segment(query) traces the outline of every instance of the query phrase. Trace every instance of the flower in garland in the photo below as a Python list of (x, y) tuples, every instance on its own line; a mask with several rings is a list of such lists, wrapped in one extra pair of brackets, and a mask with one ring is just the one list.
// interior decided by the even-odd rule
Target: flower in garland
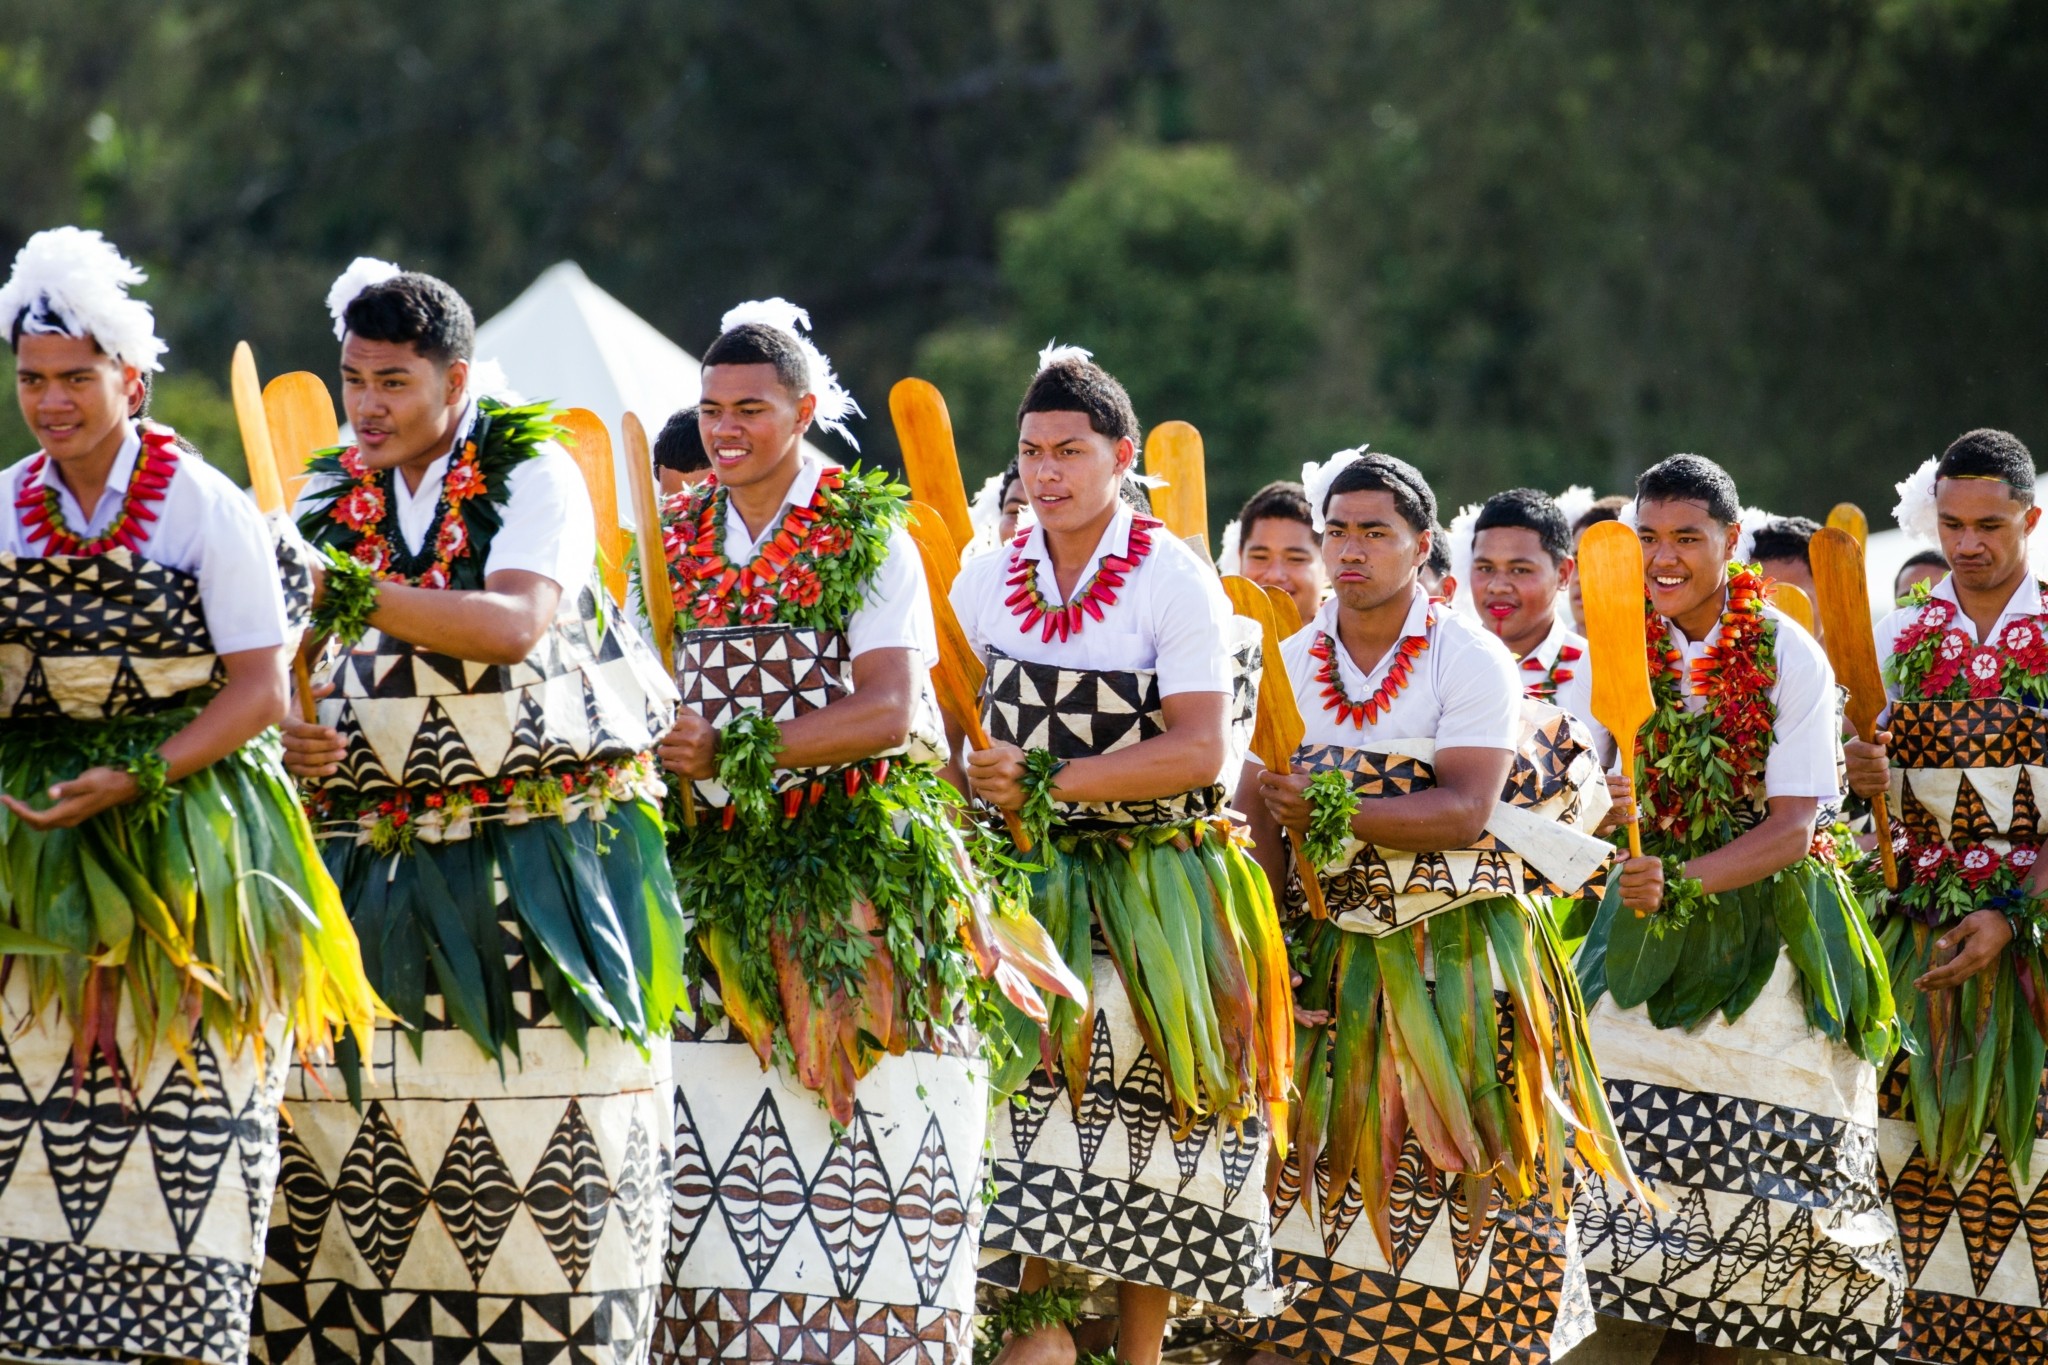
[(715, 592), (706, 591), (697, 595), (691, 605), (692, 614), (699, 626), (710, 628), (724, 627), (730, 624), (730, 599)]
[(375, 572), (382, 573), (390, 562), (390, 547), (382, 537), (372, 534), (364, 534), (350, 550), (351, 557)]
[(369, 472), (367, 465), (356, 446), (350, 446), (342, 450), (338, 458), (343, 471), (353, 479), (360, 480), (366, 478)]
[(762, 624), (773, 620), (778, 604), (773, 594), (764, 590), (746, 598), (739, 613), (742, 622), (748, 624)]
[(2034, 847), (2016, 846), (2009, 851), (2006, 861), (2010, 868), (2023, 878), (2031, 873), (2038, 858), (2038, 852)]
[(372, 485), (362, 484), (352, 489), (336, 503), (334, 513), (337, 519), (352, 530), (365, 531), (384, 518), (386, 510), (385, 498), (381, 490)]
[(1950, 628), (1941, 635), (1935, 647), (1933, 662), (1922, 684), (1923, 696), (1936, 699), (1957, 679), (1967, 658), (1975, 649), (1974, 642), (1960, 630)]
[(444, 520), (436, 538), (436, 555), (443, 562), (437, 568), (464, 556), (469, 549), (469, 535), (465, 522), (459, 517), (452, 516)]
[(823, 591), (822, 582), (814, 568), (808, 563), (799, 563), (792, 566), (785, 575), (782, 586), (784, 598), (801, 608), (813, 607), (820, 599)]
[(443, 494), (452, 506), (482, 494), (486, 490), (484, 477), (473, 458), (474, 446), (465, 450), (465, 458), (448, 470), (443, 482)]
[(2048, 671), (2048, 635), (2044, 635), (2040, 622), (2032, 617), (2009, 623), (2000, 633), (1999, 643), (2010, 660), (2028, 673), (2037, 676)]
[(851, 545), (851, 535), (845, 526), (836, 523), (824, 522), (814, 527), (808, 538), (807, 548), (814, 557), (832, 557), (843, 553)]
[(2002, 689), (2004, 662), (1998, 652), (1990, 648), (1979, 646), (1966, 657), (1962, 671), (1972, 699), (1983, 699), (1997, 696)]
[(428, 589), (436, 590), (448, 588), (450, 579), (446, 564), (437, 561), (420, 575), (417, 586)]
[(1951, 859), (1951, 853), (1944, 845), (1929, 845), (1922, 848), (1914, 860), (1915, 881), (1922, 881), (1930, 879)]
[(1969, 847), (1961, 853), (1958, 861), (1960, 874), (1967, 884), (1974, 888), (2001, 871), (2004, 861), (1989, 848), (1980, 844)]

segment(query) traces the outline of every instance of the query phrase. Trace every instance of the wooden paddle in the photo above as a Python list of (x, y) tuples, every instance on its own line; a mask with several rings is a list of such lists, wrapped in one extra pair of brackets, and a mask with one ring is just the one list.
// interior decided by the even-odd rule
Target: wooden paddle
[(1184, 421), (1168, 421), (1154, 428), (1145, 441), (1145, 473), (1165, 481), (1167, 487), (1151, 490), (1154, 508), (1169, 531), (1195, 548), (1209, 561), (1204, 444), (1198, 429)]
[(341, 445), (336, 408), (323, 380), (315, 373), (300, 371), (276, 376), (263, 387), (262, 400), (287, 507), (294, 506), (307, 477), (306, 467), (313, 453)]
[(947, 406), (938, 389), (924, 379), (906, 378), (892, 386), (889, 402), (907, 477), (916, 499), (936, 509), (943, 519), (953, 546), (962, 548), (973, 540), (974, 531)]
[(1272, 606), (1277, 627), (1283, 640), (1298, 632), (1304, 625), (1298, 605), (1290, 594), (1276, 587), (1267, 587), (1265, 591)]
[[(1261, 625), (1263, 666), (1251, 749), (1270, 772), (1293, 773), (1293, 756), (1305, 736), (1305, 724), (1280, 650), (1284, 635), (1269, 593), (1244, 577), (1229, 574), (1221, 579), (1238, 615), (1252, 619)], [(1294, 842), (1294, 860), (1311, 916), (1326, 920), (1329, 911), (1315, 871), (1298, 840)], [(1291, 599), (1281, 595), (1291, 613), (1295, 609)]]
[(582, 474), (592, 501), (604, 583), (615, 605), (623, 608), (627, 591), (627, 535), (619, 519), (616, 483), (616, 468), (610, 435), (602, 420), (588, 409), (572, 408), (557, 413), (554, 420), (568, 431), (567, 445)]
[(1795, 583), (1773, 581), (1769, 586), (1768, 596), (1772, 605), (1799, 624), (1808, 634), (1819, 638), (1820, 633), (1816, 628), (1815, 605)]
[[(1822, 639), (1838, 681), (1848, 692), (1846, 713), (1860, 740), (1872, 743), (1877, 717), (1888, 704), (1875, 645), (1862, 546), (1850, 531), (1831, 525), (1813, 535), (1809, 550), (1824, 631)], [(1886, 796), (1882, 791), (1871, 801), (1881, 863), (1887, 888), (1896, 891), (1898, 883)]]
[[(231, 393), (251, 484), (251, 492), (260, 512), (267, 518), (274, 513), (287, 512), (286, 497), (280, 477), (253, 350), (246, 341), (238, 342), (231, 361)], [(312, 695), (306, 642), (293, 652), (292, 671), (301, 719), (310, 724), (317, 720), (316, 705)]]
[(1826, 526), (1844, 531), (1852, 537), (1861, 548), (1868, 545), (1868, 525), (1867, 518), (1861, 508), (1854, 503), (1843, 502), (1835, 505), (1828, 514)]
[[(658, 660), (671, 677), (675, 674), (673, 589), (664, 544), (650, 446), (643, 426), (636, 414), (629, 411), (623, 415), (622, 428), (627, 457), (629, 483), (636, 519), (637, 546), (643, 599)], [(679, 786), (684, 825), (693, 828), (698, 822), (692, 781), (684, 777)]]
[(1644, 560), (1636, 530), (1618, 521), (1594, 525), (1580, 539), (1577, 556), (1592, 671), (1592, 711), (1617, 741), (1622, 772), (1630, 783), (1629, 839), (1632, 856), (1642, 856), (1640, 832), (1633, 785), (1635, 756), (1640, 728), (1654, 712), (1647, 656)]
[[(942, 519), (927, 507), (928, 515), (914, 515), (920, 504), (914, 504), (910, 530), (920, 551), (937, 633), (940, 659), (930, 672), (938, 704), (978, 751), (992, 744), (980, 719), (979, 699), (986, 677), (986, 668), (971, 646), (950, 601), (949, 590), (940, 589), (941, 582), (949, 583), (958, 566), (958, 550), (946, 532)], [(1033, 843), (1018, 812), (1005, 811), (1003, 820), (1019, 852), (1030, 852)]]

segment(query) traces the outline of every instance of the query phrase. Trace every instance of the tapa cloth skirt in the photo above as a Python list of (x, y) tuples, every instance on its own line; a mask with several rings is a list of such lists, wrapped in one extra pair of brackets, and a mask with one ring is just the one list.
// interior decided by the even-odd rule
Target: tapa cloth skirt
[(350, 1105), (337, 1068), (291, 1069), (279, 1185), (250, 1358), (276, 1365), (307, 1363), (644, 1359), (650, 1347), (668, 1217), (667, 1179), (672, 1138), (668, 1054), (658, 1045), (649, 1057), (615, 1034), (592, 1028), (586, 1055), (550, 1016), (507, 904), (498, 915), (514, 997), (519, 1055), (501, 1066), (447, 1020), (432, 994), (419, 1055), (401, 1031), (380, 1025), (363, 1068), (363, 1109)]
[(1796, 973), (1783, 953), (1760, 998), (1731, 1025), (1717, 1015), (1696, 1031), (1657, 1029), (1641, 1006), (1624, 1010), (1604, 996), (1590, 1013), (1591, 1036), (1616, 1121), (1633, 1167), (1669, 1206), (1651, 1210), (1598, 1178), (1580, 1184), (1573, 1212), (1598, 1313), (1668, 1327), (1707, 1343), (1822, 1357), (1858, 1365), (1881, 1365), (1896, 1347), (1905, 1272), (1878, 1170), (1877, 1081), (1872, 1066), (1807, 1026)]
[(137, 1073), (133, 1019), (124, 1007), (114, 1058), (95, 1046), (83, 1072), (74, 1065), (70, 1026), (53, 1007), (31, 1016), (26, 973), (18, 973), (0, 996), (0, 1358), (75, 1362), (132, 1361), (148, 1356), (182, 1357), (218, 1365), (240, 1365), (248, 1350), (251, 1306), (278, 1169), (278, 1109), (289, 1058), (281, 1024), (270, 1034), (260, 1060), (252, 1046), (235, 1053), (204, 1037), (192, 1049), (189, 1069), (163, 1044)]
[(856, 1086), (853, 1124), (837, 1135), (818, 1098), (776, 1067), (764, 1072), (753, 1050), (722, 1023), (680, 1030), (673, 1048), (675, 1144), (671, 1232), (654, 1353), (656, 1365), (719, 1361), (799, 1362), (803, 1365), (857, 1365), (880, 1360), (946, 1365), (969, 1358), (989, 1102), (988, 1069), (965, 1031), (945, 1038), (943, 1048), (881, 1057)]
[(1266, 1189), (1269, 1133), (1256, 1119), (1237, 1129), (1207, 1119), (1176, 1141), (1163, 1072), (1142, 1042), (1122, 980), (1107, 955), (1097, 954), (1092, 965), (1093, 1043), (1078, 1112), (1062, 1079), (1057, 1085), (1036, 1067), (1020, 1095), (991, 1126), (994, 1195), (982, 1241), (985, 1280), (1000, 1287), (1017, 1287), (1025, 1257), (1043, 1258), (1116, 1280), (1154, 1286), (1228, 1313), (1263, 1316), (1278, 1310)]

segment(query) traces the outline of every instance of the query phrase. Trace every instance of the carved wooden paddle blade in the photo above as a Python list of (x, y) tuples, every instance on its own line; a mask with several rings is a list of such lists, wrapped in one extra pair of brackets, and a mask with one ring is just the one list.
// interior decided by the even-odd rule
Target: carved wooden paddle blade
[(1818, 637), (1814, 604), (1797, 585), (1787, 582), (1772, 582), (1767, 593), (1771, 604), (1796, 622), (1810, 635)]
[(659, 503), (655, 490), (651, 451), (645, 431), (636, 413), (624, 413), (622, 425), (627, 458), (627, 470), (636, 521), (636, 533), (643, 599), (656, 652), (664, 668), (673, 672), (674, 608), (673, 588), (663, 542)]
[(943, 515), (928, 503), (913, 500), (909, 505), (911, 515), (909, 526), (922, 551), (929, 547), (926, 557), (927, 575), (935, 605), (940, 598), (948, 598), (960, 566), (960, 550), (944, 520)]
[(1887, 703), (1875, 646), (1863, 548), (1849, 532), (1830, 526), (1816, 533), (1809, 546), (1825, 648), (1839, 682), (1850, 693), (1845, 711), (1861, 738), (1868, 740), (1876, 719)]
[(1635, 530), (1617, 521), (1597, 524), (1583, 535), (1578, 549), (1578, 571), (1581, 576), (1586, 632), (1592, 666), (1592, 709), (1595, 716), (1631, 754), (1637, 734), (1654, 710), (1647, 660), (1645, 588), (1642, 549)]
[(1242, 576), (1230, 575), (1221, 580), (1237, 614), (1258, 622), (1262, 631), (1263, 674), (1258, 698), (1253, 745), (1253, 750), (1270, 771), (1287, 772), (1292, 756), (1302, 741), (1305, 725), (1281, 655), (1282, 633), (1268, 592)]
[(1145, 441), (1145, 473), (1166, 481), (1166, 488), (1151, 490), (1154, 509), (1172, 535), (1195, 544), (1208, 559), (1208, 530), (1204, 444), (1198, 429), (1184, 421), (1168, 421), (1154, 428)]
[(1299, 608), (1292, 596), (1277, 587), (1269, 587), (1265, 590), (1273, 609), (1276, 623), (1283, 640), (1299, 632), (1304, 624)]
[(253, 351), (246, 341), (237, 343), (231, 362), (231, 393), (254, 498), (259, 510), (266, 515), (283, 508), (285, 503)]
[(609, 430), (594, 412), (574, 407), (556, 414), (555, 421), (569, 433), (566, 443), (581, 472), (591, 498), (603, 568), (603, 582), (615, 605), (624, 606), (627, 587), (627, 536), (619, 518), (616, 482), (616, 467)]
[(1860, 547), (1867, 547), (1868, 537), (1868, 520), (1862, 509), (1854, 503), (1845, 502), (1834, 505), (1826, 520), (1826, 526), (1844, 531), (1852, 537)]
[(972, 540), (974, 532), (947, 406), (937, 387), (913, 376), (899, 381), (890, 389), (890, 409), (913, 497), (939, 511), (955, 546), (964, 546)]
[(335, 404), (322, 378), (310, 372), (298, 371), (275, 377), (264, 386), (262, 397), (286, 505), (294, 504), (306, 480), (306, 466), (314, 452), (335, 448), (341, 443)]
[(987, 672), (980, 658), (972, 649), (950, 601), (949, 587), (941, 587), (957, 570), (957, 555), (942, 523), (931, 517), (913, 516), (909, 526), (923, 562), (940, 648), (940, 665), (932, 670), (938, 702), (978, 749), (988, 744), (979, 716), (979, 697)]

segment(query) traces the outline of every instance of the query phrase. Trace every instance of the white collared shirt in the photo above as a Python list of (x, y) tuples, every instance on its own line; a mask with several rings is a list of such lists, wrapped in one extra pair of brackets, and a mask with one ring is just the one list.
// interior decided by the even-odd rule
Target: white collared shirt
[[(506, 480), (501, 527), (494, 535), (484, 564), (484, 577), (501, 571), (518, 570), (534, 573), (557, 583), (566, 599), (581, 590), (592, 580), (597, 548), (594, 513), (579, 467), (565, 449), (552, 441), (541, 443), (536, 454), (513, 467)], [(472, 399), (461, 413), (448, 451), (431, 463), (416, 489), (409, 489), (403, 471), (394, 474), (392, 486), (398, 529), (409, 553), (420, 554), (434, 530), (435, 515), (449, 461), (469, 435), (478, 415)], [(311, 497), (336, 483), (332, 476), (317, 476), (306, 483), (294, 512), (301, 512)]]
[[(2003, 607), (1992, 631), (1994, 639), (2012, 621), (2040, 616), (2044, 608), (2040, 585), (2031, 571), (2023, 576)], [(1898, 635), (1912, 623), (1922, 607), (1900, 607), (1882, 618), (1875, 629), (1875, 641), (1881, 666), (1889, 663), (1895, 651)], [(1931, 592), (1932, 599), (1944, 601), (1956, 609), (1950, 625), (1981, 645), (1974, 622), (1963, 612), (1954, 590), (1952, 578), (1945, 577)], [(1887, 679), (1886, 692), (1896, 699), (1896, 690)]]
[[(1064, 605), (1041, 526), (1033, 526), (1021, 545), (964, 562), (952, 588), (951, 599), (970, 644), (982, 656), (992, 647), (1012, 658), (1084, 671), (1155, 671), (1161, 697), (1187, 693), (1232, 691), (1232, 607), (1213, 568), (1162, 527), (1152, 532), (1150, 553), (1128, 573), (1100, 620), (1086, 616), (1079, 632), (1043, 640), (1039, 627), (1023, 630), (1023, 620), (1005, 603), (1015, 590), (1008, 585), (1013, 561), (1037, 563), (1037, 589), (1049, 604)], [(1105, 556), (1128, 554), (1134, 511), (1121, 502), (1076, 583), (1090, 584)]]
[[(878, 649), (901, 648), (917, 651), (927, 668), (936, 666), (939, 656), (936, 628), (919, 550), (912, 534), (901, 526), (890, 530), (885, 558), (865, 592), (863, 605), (852, 614), (845, 631), (851, 658)], [(807, 449), (800, 452), (798, 472), (779, 507), (758, 534), (745, 523), (736, 506), (728, 503), (722, 551), (732, 565), (749, 564), (792, 507), (807, 505), (815, 495), (822, 473), (836, 466)]]
[[(216, 653), (227, 654), (282, 645), (286, 638), (285, 606), (270, 533), (249, 495), (191, 451), (179, 447), (177, 466), (140, 552), (145, 559), (196, 578), (202, 611)], [(140, 432), (131, 421), (98, 503), (88, 518), (52, 461), (45, 463), (38, 486), (55, 487), (66, 524), (85, 540), (103, 533), (115, 522), (141, 449)], [(0, 498), (5, 500), (0, 520), (0, 552), (26, 556), (42, 553), (25, 532), (15, 502), (34, 456), (0, 472)]]
[[(1603, 767), (1611, 765), (1616, 756), (1612, 735), (1592, 715), (1591, 664), (1588, 641), (1567, 624), (1562, 612), (1557, 612), (1547, 635), (1518, 665), (1525, 692), (1540, 683), (1557, 663), (1560, 652), (1566, 645), (1578, 650), (1578, 657), (1562, 666), (1573, 676), (1558, 681), (1554, 695), (1547, 699), (1585, 726), (1592, 738)], [(1539, 667), (1529, 668), (1528, 661), (1534, 659)]]
[[(1826, 802), (1842, 795), (1839, 779), (1840, 724), (1836, 704), (1836, 685), (1832, 667), (1819, 643), (1790, 617), (1766, 603), (1763, 613), (1776, 623), (1775, 642), (1776, 678), (1769, 692), (1775, 713), (1773, 743), (1765, 764), (1764, 797), (1814, 797)], [(1683, 655), (1681, 692), (1689, 712), (1703, 711), (1707, 698), (1695, 694), (1690, 683), (1692, 666), (1721, 634), (1719, 618), (1709, 639), (1695, 644), (1673, 622), (1669, 636)]]
[(1437, 606), (1434, 623), (1426, 627), (1431, 603), (1418, 584), (1401, 631), (1402, 638), (1425, 633), (1429, 644), (1414, 659), (1408, 681), (1375, 721), (1353, 725), (1326, 704), (1317, 674), (1322, 665), (1310, 652), (1319, 634), (1330, 636), (1344, 695), (1355, 702), (1369, 698), (1383, 685), (1400, 651), (1391, 647), (1369, 673), (1360, 669), (1337, 637), (1338, 601), (1325, 600), (1311, 623), (1282, 644), (1282, 652), (1305, 724), (1306, 742), (1357, 748), (1366, 740), (1429, 739), (1438, 748), (1518, 748), (1523, 687), (1515, 660), (1498, 638), (1466, 614)]

